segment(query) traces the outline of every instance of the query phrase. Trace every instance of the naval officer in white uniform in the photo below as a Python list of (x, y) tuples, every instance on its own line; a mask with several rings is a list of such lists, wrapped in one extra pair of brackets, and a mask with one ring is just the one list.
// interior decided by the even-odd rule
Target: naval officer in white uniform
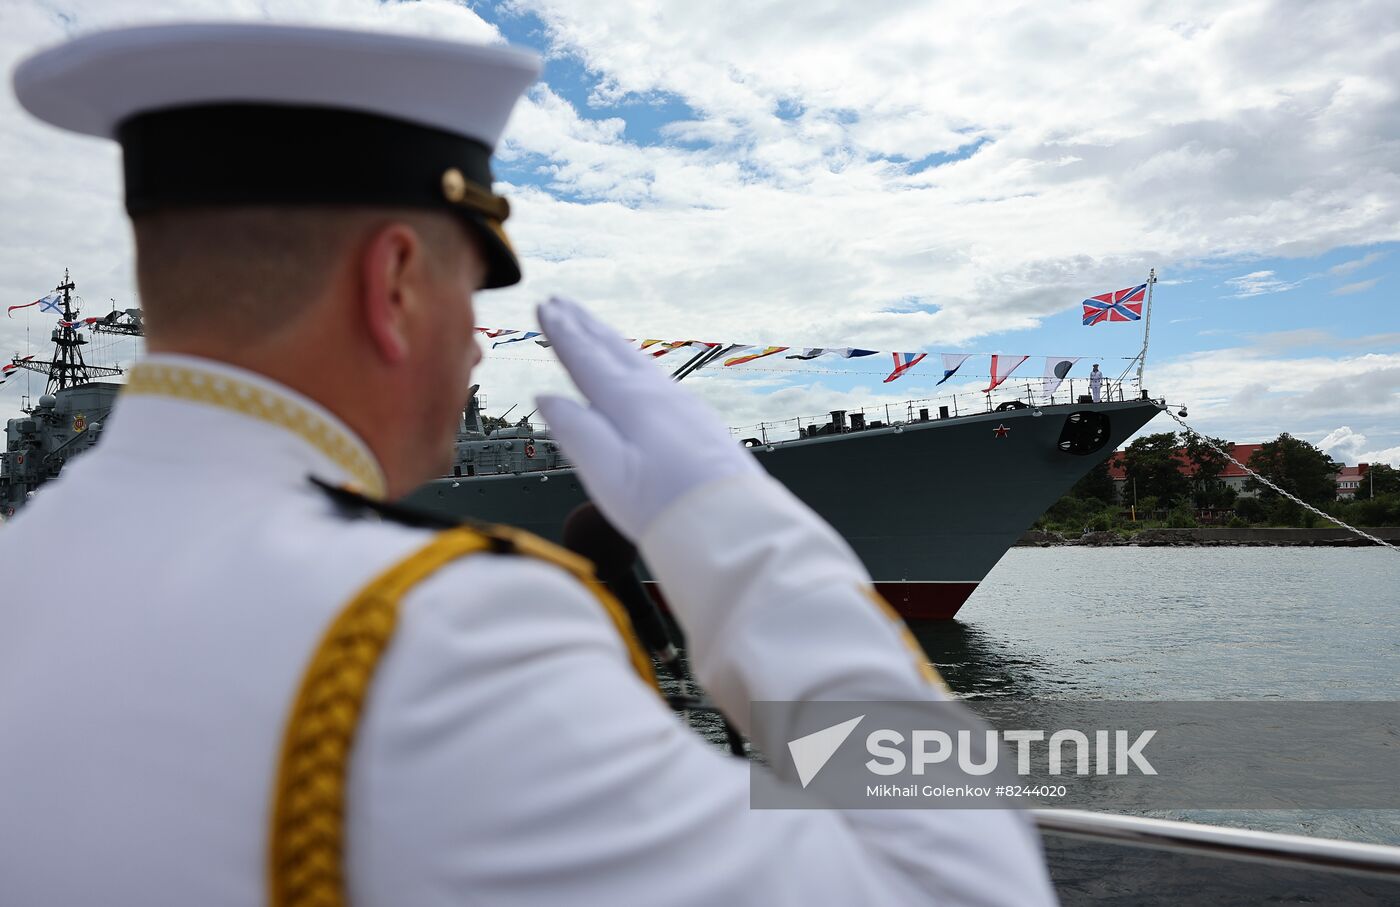
[[(88, 36), (30, 58), (14, 76), (21, 104), (52, 125), (120, 140), (151, 356), (137, 367), (99, 447), (67, 468), (0, 536), (0, 904), (11, 905), (493, 904), (1045, 904), (1053, 901), (1033, 828), (1023, 815), (996, 811), (751, 811), (747, 765), (715, 751), (679, 723), (648, 684), (649, 668), (613, 607), (574, 560), (509, 532), (429, 531), (348, 511), (308, 478), (392, 499), (442, 471), (477, 352), (472, 330), (473, 291), (518, 281), (518, 264), (501, 225), (509, 206), (492, 193), (488, 159), (515, 101), (538, 72), (535, 59), (507, 48), (314, 29), (205, 25), (132, 29)], [(588, 403), (544, 400), (545, 412), (599, 507), (639, 546), (688, 634), (694, 671), (728, 714), (746, 724), (749, 700), (915, 700), (942, 696), (841, 538), (757, 467), (701, 402), (660, 377), (577, 305), (549, 302), (539, 320)], [(781, 750), (788, 727), (745, 726), (762, 750)]]

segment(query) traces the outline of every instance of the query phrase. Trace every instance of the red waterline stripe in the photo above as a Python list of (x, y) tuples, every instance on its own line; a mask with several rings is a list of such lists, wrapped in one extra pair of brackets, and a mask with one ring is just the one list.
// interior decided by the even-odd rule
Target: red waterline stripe
[(977, 587), (977, 582), (877, 582), (873, 583), (879, 593), (907, 620), (951, 620)]

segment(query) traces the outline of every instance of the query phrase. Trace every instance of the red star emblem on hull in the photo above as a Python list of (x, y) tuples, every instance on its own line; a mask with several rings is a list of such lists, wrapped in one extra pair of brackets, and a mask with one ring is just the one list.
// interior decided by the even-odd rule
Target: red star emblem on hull
[(1003, 424), (999, 424), (993, 431), (996, 438), (1004, 438), (1008, 436), (1010, 429)]

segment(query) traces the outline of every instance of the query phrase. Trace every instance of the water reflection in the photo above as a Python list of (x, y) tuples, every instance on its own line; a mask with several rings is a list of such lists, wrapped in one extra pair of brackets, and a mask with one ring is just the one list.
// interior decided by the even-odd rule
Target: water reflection
[(990, 632), (956, 620), (910, 622), (909, 627), (931, 662), (943, 676), (952, 691), (961, 698), (972, 699), (1032, 698), (1055, 686), (1051, 667), (1041, 654), (1018, 649), (1014, 644)]

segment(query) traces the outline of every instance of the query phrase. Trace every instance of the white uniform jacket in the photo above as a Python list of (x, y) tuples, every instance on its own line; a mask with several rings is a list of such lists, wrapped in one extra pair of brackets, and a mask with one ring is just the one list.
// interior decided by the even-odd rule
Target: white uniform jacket
[[(288, 389), (249, 373), (190, 357), (154, 356), (136, 368), (99, 446), (73, 463), (0, 533), (0, 905), (256, 905), (264, 902), (271, 800), (285, 720), (311, 653), (332, 618), (367, 582), (429, 541), (429, 531), (347, 517), (307, 480), (312, 475), (377, 491), (383, 480), (366, 447), (331, 414)], [(411, 590), (364, 707), (348, 770), (347, 862), (349, 899), (356, 905), (915, 904), (1027, 905), (1053, 902), (1034, 833), (1024, 815), (992, 811), (756, 811), (749, 808), (749, 767), (696, 737), (633, 672), (620, 636), (593, 596), (558, 568), (525, 558), (482, 554), (456, 561)], [(658, 518), (640, 548), (688, 634), (694, 671), (720, 705), (742, 724), (753, 699), (909, 700), (935, 696), (893, 622), (865, 597), (863, 567), (836, 534), (768, 477), (714, 482)], [(780, 749), (785, 728), (745, 727), (760, 748)]]

